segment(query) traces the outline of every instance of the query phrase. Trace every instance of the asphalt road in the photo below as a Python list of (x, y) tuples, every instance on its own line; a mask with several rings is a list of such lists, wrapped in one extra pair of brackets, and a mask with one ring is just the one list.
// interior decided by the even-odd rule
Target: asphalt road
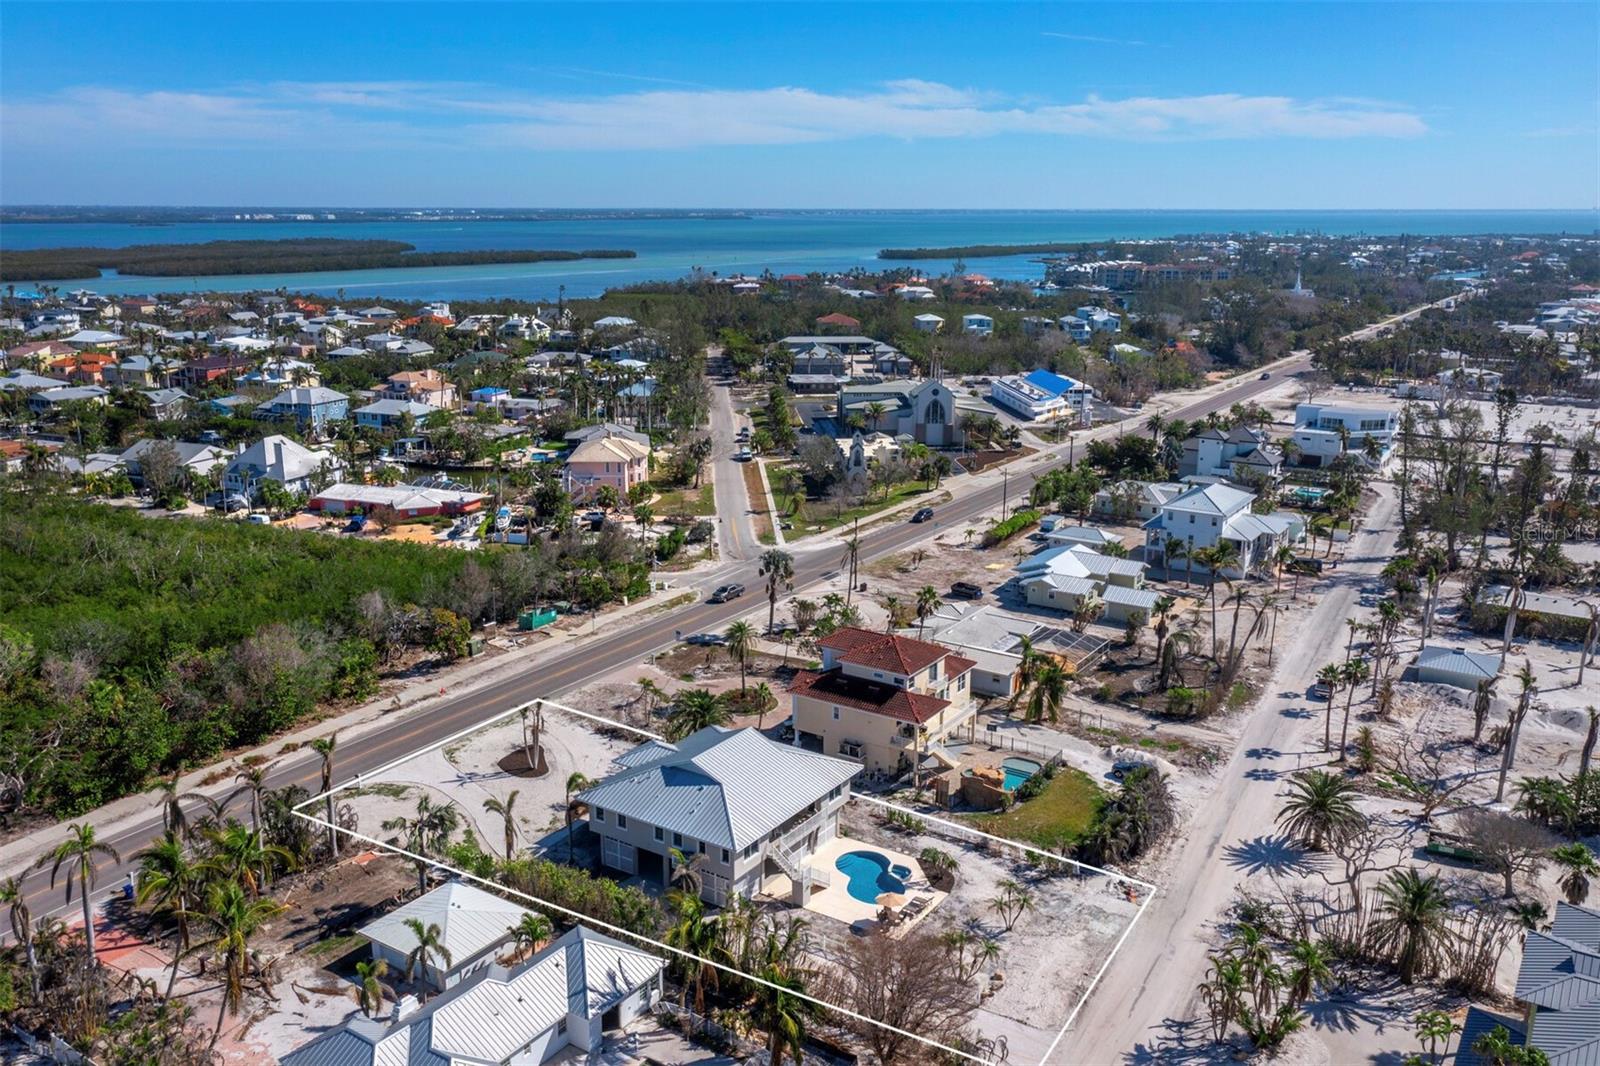
[[(549, 661), (536, 664), (516, 676), (395, 718), (379, 730), (340, 740), (335, 767), (336, 783), (367, 772), (536, 698), (556, 698), (599, 676), (673, 645), (679, 632), (718, 631), (765, 600), (764, 585), (753, 561), (739, 561), (706, 576), (705, 585), (739, 581), (749, 590), (744, 598), (725, 604), (701, 603), (645, 620), (630, 619), (613, 627), (601, 620), (594, 638)], [(1034, 458), (1016, 463), (1007, 488), (997, 483), (970, 492), (938, 508), (935, 521), (917, 525), (899, 521), (862, 534), (861, 561), (905, 550), (948, 526), (999, 511), (1005, 490), (1013, 501), (1023, 499), (1039, 473), (1059, 465), (1062, 456), (1051, 454), (1047, 462)], [(135, 869), (134, 854), (162, 835), (161, 812), (152, 810), (150, 817), (101, 837), (120, 853), (120, 862), (107, 858), (96, 865), (98, 896), (118, 891), (125, 875)], [(1309, 365), (1309, 355), (1275, 365), (1270, 380), (1257, 377), (1164, 413), (1165, 418), (1193, 420), (1256, 396)], [(840, 557), (837, 543), (831, 539), (825, 547), (793, 546), (796, 594), (836, 573)], [(267, 783), (272, 789), (298, 784), (316, 793), (320, 787), (320, 759), (310, 751), (282, 757)], [(47, 870), (27, 873), (22, 884), (35, 917), (77, 909), (76, 897), (69, 899), (60, 885), (52, 889)], [(1128, 432), (1145, 433), (1143, 414), (1080, 436), (1078, 442)]]

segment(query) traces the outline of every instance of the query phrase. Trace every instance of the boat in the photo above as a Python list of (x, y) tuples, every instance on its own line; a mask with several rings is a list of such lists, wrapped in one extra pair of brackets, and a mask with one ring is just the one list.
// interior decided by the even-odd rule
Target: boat
[(503, 505), (497, 510), (494, 523), (495, 532), (505, 533), (510, 526), (512, 514), (511, 507)]

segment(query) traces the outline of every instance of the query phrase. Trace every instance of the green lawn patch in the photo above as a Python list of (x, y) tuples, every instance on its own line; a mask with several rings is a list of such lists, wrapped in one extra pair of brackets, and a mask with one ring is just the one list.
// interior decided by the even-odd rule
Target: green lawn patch
[(1027, 843), (1048, 851), (1058, 851), (1077, 842), (1090, 828), (1105, 797), (1098, 785), (1084, 772), (1070, 767), (1060, 767), (1053, 778), (1038, 796), (1018, 804), (1010, 810), (999, 814), (972, 816), (968, 819), (976, 828), (994, 835)]
[(715, 515), (714, 485), (710, 477), (704, 477), (699, 489), (688, 486), (660, 490), (658, 497), (651, 506), (657, 516), (677, 515), (683, 514), (701, 517)]
[(858, 519), (862, 520), (932, 491), (922, 482), (907, 482), (891, 489), (887, 499), (876, 497), (864, 504), (837, 511), (826, 502), (809, 502), (805, 505), (802, 518), (796, 520), (797, 532), (803, 530), (805, 534), (823, 532), (854, 523)]

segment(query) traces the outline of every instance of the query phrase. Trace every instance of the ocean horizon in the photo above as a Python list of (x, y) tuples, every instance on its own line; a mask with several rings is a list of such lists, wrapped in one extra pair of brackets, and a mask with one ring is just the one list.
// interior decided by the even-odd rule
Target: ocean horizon
[[(611, 287), (683, 278), (696, 269), (719, 274), (802, 273), (909, 267), (936, 273), (949, 271), (951, 259), (881, 261), (876, 254), (884, 248), (1136, 240), (1223, 234), (1443, 237), (1485, 234), (1593, 236), (1600, 228), (1600, 210), (1240, 210), (750, 209), (746, 208), (658, 209), (570, 209), (534, 209), (484, 208), (484, 212), (549, 210), (550, 216), (534, 220), (455, 218), (371, 221), (6, 222), (0, 225), (0, 251), (53, 247), (123, 247), (127, 245), (302, 237), (368, 238), (406, 241), (422, 251), (625, 248), (638, 252), (634, 259), (182, 278), (117, 276), (38, 282), (111, 294), (144, 295), (161, 292), (289, 290), (366, 300), (385, 296), (405, 300), (510, 298), (535, 301), (598, 296)], [(966, 269), (1004, 280), (1040, 280), (1044, 271), (1036, 256), (970, 257)], [(469, 211), (445, 208), (218, 208), (217, 211)], [(697, 217), (695, 212), (737, 212), (737, 216)]]

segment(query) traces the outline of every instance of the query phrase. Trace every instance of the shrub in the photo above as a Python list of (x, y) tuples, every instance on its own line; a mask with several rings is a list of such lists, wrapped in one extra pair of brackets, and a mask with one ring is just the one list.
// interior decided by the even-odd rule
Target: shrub
[(987, 547), (994, 546), (1005, 542), (1030, 528), (1038, 522), (1042, 516), (1042, 511), (1035, 509), (1025, 509), (1016, 512), (1006, 519), (991, 525), (984, 535), (983, 544)]

